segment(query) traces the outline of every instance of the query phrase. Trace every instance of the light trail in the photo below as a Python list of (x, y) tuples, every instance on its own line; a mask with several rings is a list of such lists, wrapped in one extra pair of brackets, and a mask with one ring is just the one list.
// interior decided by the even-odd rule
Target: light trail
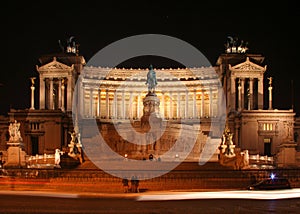
[(268, 200), (283, 199), (300, 198), (300, 188), (293, 188), (295, 189), (281, 190), (271, 190), (267, 191), (249, 190), (226, 191), (204, 192), (171, 192), (167, 194), (166, 193), (158, 194), (154, 194), (142, 195), (137, 198), (137, 201), (146, 201), (169, 200), (180, 200), (203, 199), (247, 199)]
[(78, 194), (64, 193), (51, 192), (35, 191), (0, 191), (0, 194), (11, 195), (18, 195), (35, 196), (49, 197), (64, 198), (78, 198), (79, 196)]

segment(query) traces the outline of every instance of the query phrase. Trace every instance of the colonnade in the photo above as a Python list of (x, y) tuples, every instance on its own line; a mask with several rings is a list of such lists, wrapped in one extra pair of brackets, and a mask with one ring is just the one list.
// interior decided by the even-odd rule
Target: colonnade
[(40, 77), (40, 109), (60, 109), (63, 111), (68, 110), (69, 112), (72, 108), (72, 96), (71, 81), (71, 77), (66, 77), (48, 78)]
[[(86, 118), (95, 118), (109, 119), (113, 118), (118, 119), (140, 119), (143, 114), (143, 99), (146, 95), (147, 92), (143, 92), (138, 90), (123, 90), (87, 87), (83, 87), (80, 89), (79, 104), (81, 115)], [(208, 90), (195, 89), (175, 91), (155, 91), (160, 101), (160, 114), (163, 119), (188, 119), (206, 117), (213, 117), (218, 116), (218, 112), (220, 103), (220, 89), (210, 89)]]
[(251, 110), (256, 109), (262, 109), (263, 107), (263, 78), (246, 78), (242, 77), (232, 76), (231, 79), (231, 83), (230, 90), (231, 96), (230, 103), (232, 107), (239, 111), (243, 109)]

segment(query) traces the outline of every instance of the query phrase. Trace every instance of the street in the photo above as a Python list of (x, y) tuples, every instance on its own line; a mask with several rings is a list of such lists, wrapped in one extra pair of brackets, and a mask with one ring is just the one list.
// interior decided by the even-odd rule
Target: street
[[(263, 213), (299, 213), (300, 205), (300, 194), (298, 189), (296, 195), (291, 194), (292, 198), (278, 199), (246, 199), (247, 197), (240, 199), (234, 197), (228, 198), (215, 197), (209, 196), (210, 199), (205, 199), (200, 195), (209, 195), (204, 192), (200, 193), (190, 193), (170, 192), (115, 194), (82, 194), (64, 193), (28, 191), (0, 191), (0, 198), (1, 204), (0, 209), (0, 213), (90, 213), (114, 213), (118, 214), (127, 213), (151, 214), (170, 213), (223, 213), (254, 213), (258, 214)], [(255, 191), (253, 195), (259, 195), (259, 191)], [(196, 194), (198, 197), (189, 197)], [(166, 196), (170, 198), (163, 198)], [(278, 195), (278, 193), (273, 194)]]

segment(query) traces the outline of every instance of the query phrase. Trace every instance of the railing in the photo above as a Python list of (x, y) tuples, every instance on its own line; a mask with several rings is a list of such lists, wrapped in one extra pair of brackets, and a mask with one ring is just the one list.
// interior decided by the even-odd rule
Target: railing
[(257, 154), (255, 155), (249, 155), (249, 167), (255, 169), (274, 169), (275, 167), (275, 165), (274, 158), (266, 155), (262, 156), (262, 155)]
[(28, 156), (26, 158), (26, 163), (28, 168), (54, 168), (55, 166), (55, 154), (46, 154), (42, 155)]

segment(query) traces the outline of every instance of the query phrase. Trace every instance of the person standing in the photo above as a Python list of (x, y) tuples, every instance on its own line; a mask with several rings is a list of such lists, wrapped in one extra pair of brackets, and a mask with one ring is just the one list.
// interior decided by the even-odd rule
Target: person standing
[(127, 178), (123, 178), (122, 180), (123, 188), (124, 193), (128, 193), (129, 190), (129, 186), (128, 182), (129, 182)]

